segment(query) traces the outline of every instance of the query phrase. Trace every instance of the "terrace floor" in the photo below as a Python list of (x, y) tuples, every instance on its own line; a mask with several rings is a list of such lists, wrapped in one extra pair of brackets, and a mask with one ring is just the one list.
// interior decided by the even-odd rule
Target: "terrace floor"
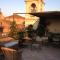
[(26, 48), (24, 50), (23, 48), (22, 60), (60, 60), (60, 48), (50, 47), (41, 47), (43, 48), (39, 50), (38, 48), (35, 48), (31, 50)]
[[(30, 48), (23, 48), (22, 59), (23, 60), (60, 60), (60, 48), (48, 46), (42, 46), (42, 48), (40, 49), (37, 47), (33, 47), (32, 51)], [(0, 60), (4, 60), (2, 55), (1, 57), (0, 55)]]

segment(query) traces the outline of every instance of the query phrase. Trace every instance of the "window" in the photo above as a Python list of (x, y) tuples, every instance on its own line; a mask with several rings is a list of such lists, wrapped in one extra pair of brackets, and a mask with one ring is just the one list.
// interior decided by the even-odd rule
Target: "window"
[(35, 13), (36, 11), (36, 4), (34, 3), (31, 4), (31, 10), (30, 8), (31, 12), (31, 13)]

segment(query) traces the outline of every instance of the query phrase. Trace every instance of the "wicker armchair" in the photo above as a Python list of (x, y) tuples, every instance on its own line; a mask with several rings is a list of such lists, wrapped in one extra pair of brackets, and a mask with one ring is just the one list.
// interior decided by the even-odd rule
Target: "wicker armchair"
[(22, 60), (22, 50), (16, 50), (4, 47), (1, 47), (3, 53), (5, 57), (5, 60)]

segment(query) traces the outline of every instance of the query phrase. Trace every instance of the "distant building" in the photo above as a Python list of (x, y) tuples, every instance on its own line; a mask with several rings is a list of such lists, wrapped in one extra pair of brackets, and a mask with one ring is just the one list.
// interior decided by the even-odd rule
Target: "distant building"
[(3, 33), (8, 33), (10, 30), (10, 24), (13, 20), (13, 18), (15, 22), (16, 20), (17, 28), (21, 29), (24, 28), (25, 17), (20, 16), (18, 15), (14, 15), (13, 17), (13, 15), (5, 17), (4, 16), (2, 12), (0, 10), (0, 27), (3, 27)]
[(12, 23), (13, 19), (16, 23), (17, 24), (21, 24), (25, 21), (25, 17), (23, 17), (19, 15), (15, 14), (16, 15), (13, 15), (5, 17), (5, 18), (7, 21), (11, 21)]
[(0, 27), (4, 28), (3, 29), (3, 33), (8, 32), (9, 31), (9, 27), (10, 21), (5, 20), (5, 18), (2, 12), (0, 10)]
[(13, 19), (16, 23), (17, 25), (17, 28), (21, 29), (25, 27), (24, 21), (25, 23), (25, 17), (23, 17), (19, 15), (15, 14), (16, 15), (13, 15), (5, 17), (5, 18), (7, 21), (11, 21), (12, 23)]
[[(26, 13), (30, 13), (43, 12), (44, 10), (44, 0), (25, 0), (26, 9)], [(26, 19), (25, 18), (26, 23), (24, 24), (28, 25), (33, 24), (37, 21), (36, 20), (40, 19), (38, 17), (30, 15), (31, 14), (27, 14), (25, 15)]]

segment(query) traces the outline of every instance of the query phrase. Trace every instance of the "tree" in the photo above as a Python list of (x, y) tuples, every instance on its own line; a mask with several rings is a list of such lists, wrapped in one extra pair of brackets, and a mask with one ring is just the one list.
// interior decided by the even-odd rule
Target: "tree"
[(17, 35), (18, 31), (18, 30), (16, 26), (16, 22), (15, 21), (11, 22), (10, 27), (10, 29), (9, 36), (15, 39), (18, 39), (18, 33)]

